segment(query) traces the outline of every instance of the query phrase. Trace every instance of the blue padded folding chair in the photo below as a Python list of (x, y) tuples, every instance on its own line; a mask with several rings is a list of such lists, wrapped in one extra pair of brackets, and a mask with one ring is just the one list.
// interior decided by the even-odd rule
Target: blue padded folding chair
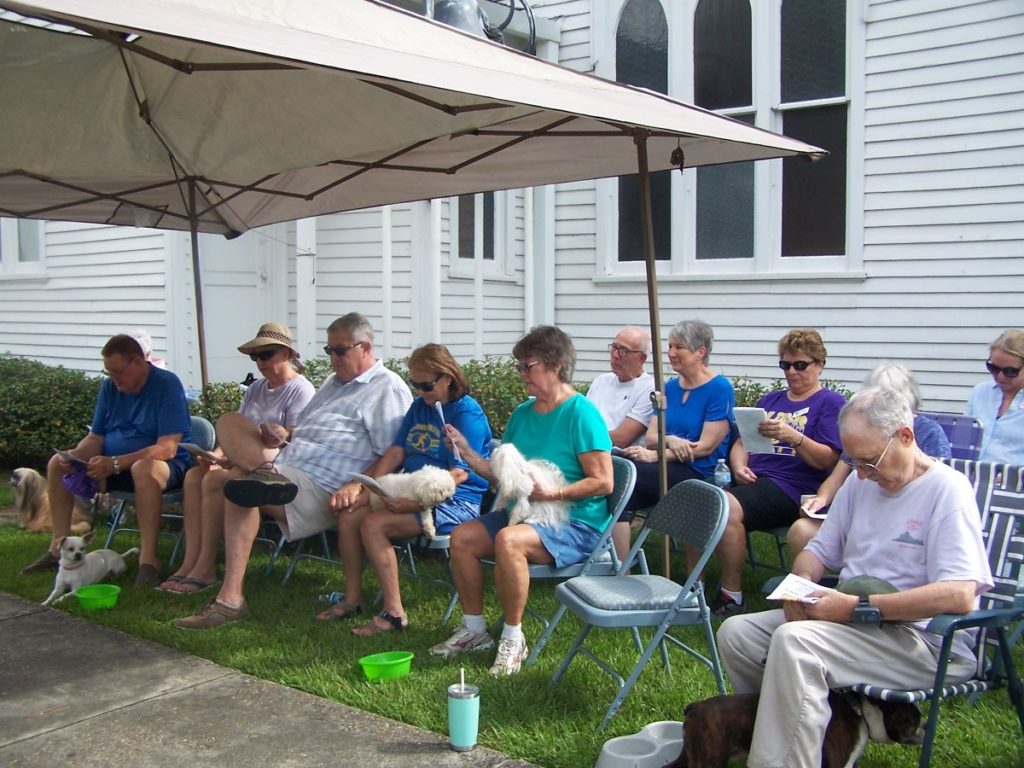
[[(682, 584), (658, 575), (628, 575), (626, 566), (621, 566), (618, 575), (607, 577), (580, 576), (558, 584), (556, 597), (585, 624), (551, 679), (553, 683), (560, 679), (578, 652), (589, 657), (618, 683), (618, 691), (599, 726), (603, 730), (619, 708), (655, 650), (660, 650), (664, 666), (669, 670), (666, 643), (678, 646), (712, 670), (719, 693), (726, 691), (709, 611), (699, 577), (725, 530), (728, 514), (727, 496), (721, 489), (706, 482), (690, 479), (673, 486), (651, 511), (626, 561), (631, 562), (651, 531), (657, 531), (694, 548), (701, 555)], [(630, 629), (637, 647), (641, 648), (638, 627), (650, 627), (656, 630), (626, 679), (582, 644), (593, 627)], [(704, 655), (670, 634), (672, 627), (697, 624), (703, 627), (708, 656)]]
[(921, 411), (919, 415), (927, 416), (937, 422), (945, 433), (950, 443), (952, 458), (957, 459), (977, 460), (980, 454), (983, 431), (983, 424), (981, 420), (975, 417), (957, 414)]
[[(853, 685), (852, 690), (872, 698), (890, 701), (911, 702), (928, 701), (930, 705), (919, 766), (925, 768), (930, 764), (942, 699), (960, 695), (973, 695), (1005, 686), (1024, 732), (1024, 686), (1015, 668), (1009, 636), (1013, 626), (1024, 618), (1024, 596), (1018, 591), (1024, 557), (1024, 468), (952, 459), (948, 463), (968, 476), (976, 490), (980, 503), (983, 537), (996, 587), (982, 596), (979, 609), (964, 615), (942, 614), (929, 621), (927, 630), (943, 638), (934, 682), (931, 688), (918, 690), (894, 690), (866, 684)], [(976, 649), (977, 665), (973, 678), (965, 682), (946, 683), (946, 674), (955, 630), (978, 628)]]
[[(108, 549), (117, 535), (127, 532), (138, 532), (138, 528), (125, 527), (127, 505), (134, 502), (134, 493), (126, 491), (112, 491), (109, 495), (116, 503), (110, 515), (109, 524), (110, 528), (105, 545)], [(191, 416), (191, 442), (205, 450), (213, 450), (216, 444), (215, 431), (211, 423), (203, 417)], [(181, 545), (182, 533), (180, 528), (175, 532), (161, 530), (160, 535), (173, 539), (174, 543), (169, 563), (175, 562)], [(161, 500), (161, 505), (183, 502), (184, 496), (183, 487), (163, 493)], [(161, 513), (161, 521), (183, 521), (183, 514)]]

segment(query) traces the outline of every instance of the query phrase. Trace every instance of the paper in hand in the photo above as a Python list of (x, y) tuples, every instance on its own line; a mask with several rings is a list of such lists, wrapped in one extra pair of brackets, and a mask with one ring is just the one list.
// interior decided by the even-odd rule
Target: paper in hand
[(809, 597), (811, 593), (822, 588), (818, 584), (790, 572), (776, 588), (766, 599), (771, 600), (796, 600), (800, 602), (810, 603), (817, 602), (817, 598)]
[(203, 458), (212, 463), (219, 464), (223, 461), (223, 458), (203, 449), (199, 446), (193, 443), (184, 442), (180, 444), (181, 447), (194, 456)]
[[(442, 432), (444, 432), (445, 421), (442, 404), (439, 402), (435, 402), (435, 409), (442, 423)], [(457, 447), (453, 442), (451, 446), (453, 458), (457, 461), (462, 461), (462, 458)]]
[(743, 449), (749, 453), (774, 453), (774, 448), (771, 439), (760, 434), (757, 429), (758, 425), (767, 419), (765, 409), (757, 407), (735, 407), (734, 416), (743, 444)]
[(82, 470), (87, 468), (88, 462), (74, 455), (67, 451), (53, 449), (54, 453), (62, 458), (66, 462), (70, 464), (78, 470)]
[(380, 485), (377, 480), (369, 476), (359, 473), (352, 473), (352, 481), (360, 483), (371, 492), (383, 498), (389, 499), (394, 497)]

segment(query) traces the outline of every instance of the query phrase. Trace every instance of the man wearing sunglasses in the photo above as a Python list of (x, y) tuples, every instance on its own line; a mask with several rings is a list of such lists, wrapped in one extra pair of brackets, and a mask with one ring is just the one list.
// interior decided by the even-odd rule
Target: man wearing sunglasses
[(374, 354), (372, 325), (362, 314), (349, 313), (329, 325), (325, 352), (329, 354), (334, 372), (322, 385), (302, 413), (286, 444), (272, 465), (263, 460), (264, 441), (257, 425), (237, 414), (227, 414), (218, 423), (218, 437), (223, 450), (234, 465), (234, 477), (223, 484), (225, 547), (225, 574), (218, 596), (197, 612), (174, 623), (181, 629), (210, 629), (246, 618), (249, 614), (243, 593), (245, 569), (258, 526), (260, 510), (276, 519), (290, 542), (336, 527), (338, 515), (353, 506), (363, 487), (350, 479), (355, 471), (373, 475), (375, 466), (390, 445), (413, 399), (401, 377), (386, 368)]
[(1016, 329), (1007, 329), (990, 346), (988, 359), (984, 364), (993, 379), (974, 386), (967, 404), (965, 415), (979, 418), (983, 427), (980, 455), (980, 461), (1024, 465), (1024, 375), (1021, 371), (1024, 364), (1024, 331)]
[[(183, 386), (175, 374), (155, 367), (145, 359), (144, 351), (137, 339), (125, 334), (119, 334), (110, 338), (101, 352), (107, 378), (101, 386), (89, 432), (70, 453), (87, 462), (84, 484), (72, 485), (75, 494), (88, 485), (107, 491), (132, 491), (140, 532), (139, 568), (135, 581), (136, 586), (155, 586), (159, 581), (159, 560), (157, 548), (162, 492), (180, 487), (189, 462), (189, 455), (179, 444), (189, 440), (191, 423)], [(21, 572), (29, 573), (51, 569), (57, 565), (59, 540), (68, 534), (74, 502), (73, 492), (65, 485), (64, 476), (78, 474), (74, 468), (56, 453), (48, 464), (47, 479), (53, 534), (49, 550)]]
[[(822, 587), (811, 593), (814, 604), (786, 599), (781, 609), (726, 618), (717, 634), (723, 664), (737, 694), (761, 692), (748, 760), (751, 766), (819, 767), (829, 713), (828, 690), (863, 683), (894, 689), (928, 688), (933, 684), (941, 636), (924, 631), (929, 619), (938, 613), (964, 614), (976, 607), (978, 596), (994, 586), (981, 536), (980, 517), (973, 490), (966, 476), (926, 456), (916, 444), (907, 398), (892, 389), (872, 388), (855, 395), (840, 413), (841, 444), (856, 470), (838, 492), (821, 529), (794, 561), (792, 573), (817, 583), (826, 571), (839, 572), (841, 583), (863, 575), (889, 582), (897, 591), (885, 594), (850, 594)], [(964, 681), (974, 673), (974, 629), (956, 632), (947, 683)]]

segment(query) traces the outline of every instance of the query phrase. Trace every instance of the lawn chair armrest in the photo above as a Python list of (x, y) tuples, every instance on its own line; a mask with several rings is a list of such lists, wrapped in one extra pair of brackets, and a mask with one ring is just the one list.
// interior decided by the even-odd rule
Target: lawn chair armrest
[(1024, 617), (1024, 607), (1014, 607), (1010, 608), (975, 610), (963, 615), (955, 614), (939, 614), (931, 619), (925, 629), (929, 632), (940, 635), (946, 635), (958, 630), (973, 628), (995, 628), (1004, 627)]

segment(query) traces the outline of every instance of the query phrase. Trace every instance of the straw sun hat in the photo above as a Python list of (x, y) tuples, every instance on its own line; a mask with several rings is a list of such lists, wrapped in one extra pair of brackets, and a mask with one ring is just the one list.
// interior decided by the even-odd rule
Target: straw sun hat
[(269, 322), (262, 325), (253, 339), (244, 343), (237, 348), (240, 353), (247, 354), (258, 348), (273, 345), (278, 345), (287, 347), (293, 351), (298, 358), (299, 354), (289, 328), (285, 325), (277, 322)]

